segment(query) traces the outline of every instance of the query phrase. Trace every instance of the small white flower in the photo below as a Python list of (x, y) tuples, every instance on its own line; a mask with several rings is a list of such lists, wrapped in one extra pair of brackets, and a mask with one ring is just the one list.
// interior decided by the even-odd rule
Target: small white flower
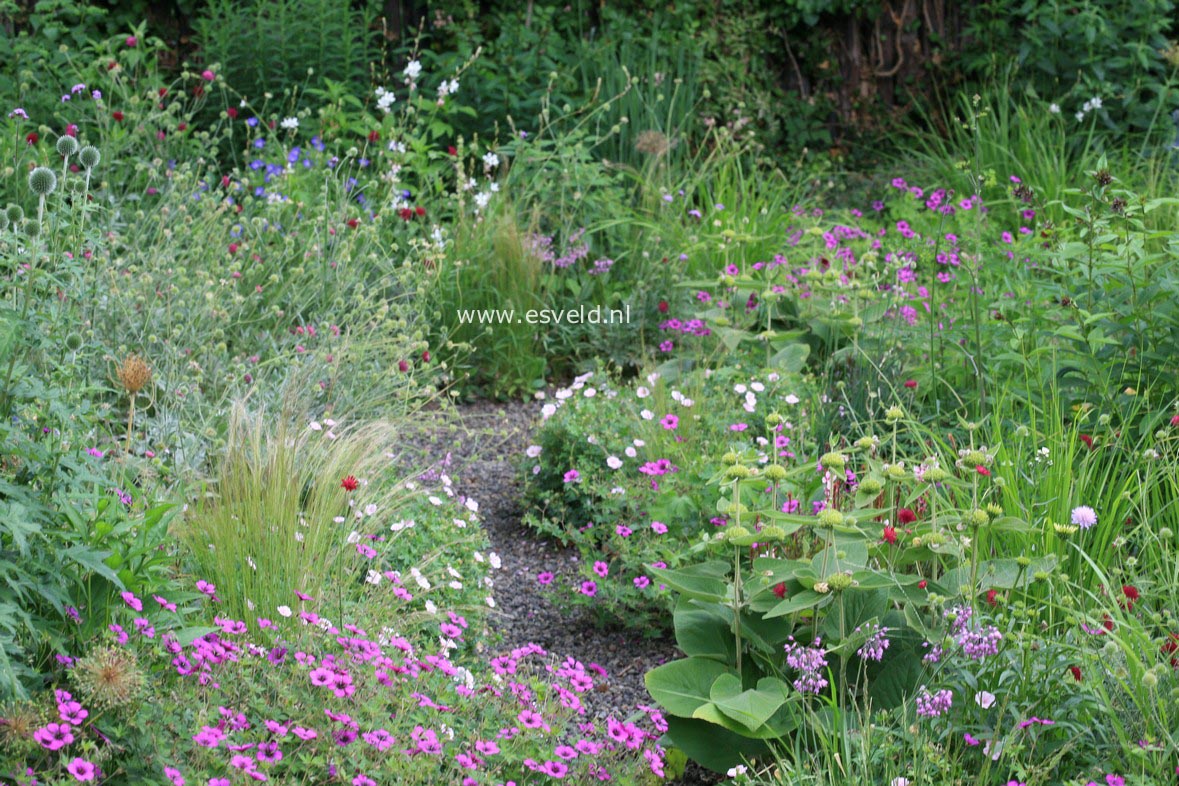
[(360, 534), (356, 531), (352, 531), (347, 537), (347, 543), (352, 544), (359, 542), (360, 538)]
[(448, 586), (453, 589), (457, 590), (461, 590), (463, 588), (463, 584), (458, 581), (451, 581)]
[(318, 421), (313, 421), (309, 424), (309, 428), (314, 431), (322, 431), (322, 426)]
[(375, 586), (380, 584), (382, 578), (381, 573), (375, 570), (369, 569), (366, 576), (366, 582)]
[(282, 605), (277, 608), (278, 613), (285, 618), (289, 618), (292, 614), (292, 611), (289, 606)]
[(479, 505), (477, 501), (473, 499), (468, 498), (464, 504), (467, 509), (473, 513), (477, 513), (479, 509)]
[(377, 505), (371, 503), (366, 505), (364, 509), (364, 514), (370, 517), (375, 515), (378, 511)]
[(525, 452), (526, 456), (530, 458), (536, 458), (541, 454), (542, 450), (541, 446), (537, 445), (530, 445)]
[(283, 129), (293, 130), (299, 128), (299, 120), (295, 117), (287, 117), (282, 120), (280, 124)]
[(452, 523), (458, 528), (466, 528), (467, 524), (465, 520), (460, 519), (452, 519)]
[(637, 455), (637, 450), (633, 447), (629, 446), (623, 451), (629, 457), (634, 459)]
[(748, 389), (744, 384), (738, 384), (734, 386), (734, 391), (739, 394), (745, 394)]
[(304, 540), (304, 533), (300, 532), (296, 532), (294, 536), (297, 542), (303, 542)]
[(414, 80), (419, 76), (422, 70), (422, 67), (420, 62), (416, 60), (411, 60), (406, 66), (404, 73), (409, 79)]
[(644, 409), (640, 412), (640, 416), (645, 420), (653, 420), (655, 414), (649, 410)]
[(785, 403), (792, 405), (799, 403), (800, 399), (796, 395), (792, 394), (788, 394), (784, 399)]
[(489, 608), (495, 608), (496, 604), (494, 599), (492, 596), (488, 596), (484, 599), (486, 603)]
[(496, 153), (489, 151), (482, 158), (485, 169), (491, 169), (499, 165), (500, 161)]
[(645, 441), (640, 439), (635, 439), (632, 443), (636, 448), (640, 448), (645, 447)]
[(541, 413), (543, 419), (547, 419), (553, 415), (556, 411), (556, 406), (550, 403), (543, 405)]
[(493, 552), (489, 554), (489, 563), (492, 569), (499, 569), (502, 563), (501, 559), (497, 553)]
[(1078, 111), (1075, 116), (1078, 122), (1080, 122), (1084, 120), (1085, 115), (1084, 111)]
[(447, 565), (447, 570), (450, 575), (455, 578), (462, 578), (462, 575), (452, 566)]
[(641, 386), (636, 389), (636, 394), (638, 398), (645, 398), (650, 395), (650, 391), (646, 386)]
[(428, 497), (428, 501), (431, 505), (438, 506), (442, 506), (442, 501), (439, 497), (432, 495)]
[(396, 97), (392, 92), (386, 91), (384, 87), (378, 87), (375, 92), (377, 99), (377, 106), (385, 113), (389, 113), (391, 105), (396, 101)]
[(1102, 108), (1103, 104), (1101, 98), (1094, 96), (1088, 103), (1091, 109), (1098, 109)]
[(906, 778), (898, 776), (891, 781), (890, 786), (910, 786), (910, 780)]
[(1050, 103), (1048, 110), (1052, 114), (1061, 114), (1061, 109), (1059, 105), (1055, 103)]
[(984, 690), (976, 693), (975, 698), (976, 703), (983, 709), (988, 709), (994, 704), (996, 697), (994, 694)]
[(432, 615), (437, 614), (437, 606), (432, 601), (428, 600), (424, 604), (426, 612)]
[(606, 461), (607, 465), (612, 469), (618, 470), (622, 466), (623, 462), (618, 457), (614, 456), (609, 456)]

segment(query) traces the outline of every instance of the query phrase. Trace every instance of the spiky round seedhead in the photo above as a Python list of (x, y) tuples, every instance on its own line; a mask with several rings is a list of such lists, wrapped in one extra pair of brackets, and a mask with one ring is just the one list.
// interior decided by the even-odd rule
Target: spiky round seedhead
[(103, 711), (129, 705), (142, 696), (146, 685), (146, 678), (133, 651), (112, 646), (106, 646), (94, 650), (77, 661), (70, 673), (71, 680), (82, 696), (86, 705)]
[(151, 371), (143, 359), (133, 354), (126, 357), (117, 370), (117, 378), (127, 392), (133, 396), (141, 390), (151, 378)]
[(56, 151), (63, 157), (68, 158), (78, 153), (79, 148), (79, 144), (75, 138), (67, 135), (59, 137), (56, 144)]
[(30, 173), (28, 177), (28, 184), (33, 193), (39, 196), (46, 196), (52, 193), (56, 189), (57, 183), (57, 178), (54, 172), (50, 169), (46, 167), (36, 167)]
[(79, 153), (79, 160), (83, 167), (87, 169), (92, 169), (96, 167), (101, 160), (101, 153), (95, 146), (84, 146)]
[(9, 222), (14, 225), (19, 223), (24, 217), (24, 211), (19, 205), (13, 204), (9, 204), (5, 210), (5, 214)]

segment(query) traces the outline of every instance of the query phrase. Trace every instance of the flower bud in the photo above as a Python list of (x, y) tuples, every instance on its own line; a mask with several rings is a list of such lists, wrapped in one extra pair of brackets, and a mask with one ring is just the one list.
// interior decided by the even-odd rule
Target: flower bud
[(79, 149), (79, 145), (76, 139), (71, 136), (62, 136), (57, 139), (56, 148), (58, 154), (66, 158), (75, 155)]
[(819, 526), (830, 528), (843, 525), (844, 521), (844, 516), (839, 510), (832, 508), (825, 508), (817, 517)]
[(846, 465), (846, 457), (842, 454), (838, 452), (828, 452), (821, 457), (819, 463), (826, 468), (836, 470), (842, 470)]
[(786, 478), (787, 474), (786, 470), (780, 465), (775, 464), (767, 467), (764, 472), (765, 477), (774, 482), (780, 481)]
[(100, 151), (96, 147), (90, 146), (86, 146), (81, 149), (79, 153), (79, 160), (83, 167), (87, 169), (92, 169), (97, 166), (101, 159)]
[(52, 193), (56, 189), (57, 183), (57, 178), (54, 172), (46, 167), (37, 167), (31, 171), (28, 177), (28, 184), (30, 189), (38, 196), (46, 196)]
[(899, 406), (894, 405), (886, 410), (885, 417), (887, 423), (892, 424), (904, 418), (905, 414), (904, 410)]

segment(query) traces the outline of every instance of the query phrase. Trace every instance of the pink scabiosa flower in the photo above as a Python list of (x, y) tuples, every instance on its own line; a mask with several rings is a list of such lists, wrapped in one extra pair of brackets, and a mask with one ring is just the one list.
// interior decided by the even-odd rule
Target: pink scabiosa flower
[(1085, 530), (1089, 529), (1096, 524), (1098, 520), (1097, 515), (1091, 506), (1078, 506), (1071, 511), (1071, 523)]

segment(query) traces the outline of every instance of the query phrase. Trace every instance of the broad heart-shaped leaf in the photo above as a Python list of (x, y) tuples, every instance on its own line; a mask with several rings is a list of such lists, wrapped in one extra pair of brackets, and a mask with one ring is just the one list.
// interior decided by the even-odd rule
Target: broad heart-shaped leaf
[(714, 772), (722, 773), (748, 760), (767, 756), (770, 752), (765, 742), (743, 736), (714, 723), (697, 719), (668, 716), (668, 730), (661, 743), (666, 747), (673, 746), (680, 749), (700, 765)]
[(804, 590), (794, 595), (788, 597), (778, 604), (763, 616), (767, 619), (779, 617), (807, 609), (822, 607), (831, 601), (831, 593), (823, 594), (817, 593), (812, 590)]
[(671, 715), (690, 718), (700, 706), (710, 701), (709, 692), (712, 684), (723, 674), (736, 674), (729, 667), (711, 659), (699, 657), (689, 657), (662, 665), (646, 673), (644, 680), (648, 693)]
[(762, 678), (755, 689), (743, 690), (741, 679), (732, 673), (719, 676), (711, 687), (710, 696), (712, 703), (726, 716), (738, 722), (753, 732), (757, 732), (777, 711), (786, 702), (789, 695), (785, 684), (773, 677)]
[[(1031, 559), (1028, 566), (1022, 568), (1014, 558), (987, 560), (979, 564), (976, 579), (979, 587), (990, 589), (1014, 589), (1018, 584), (1025, 585), (1031, 582), (1036, 572), (1051, 572), (1056, 566), (1055, 554)], [(971, 576), (971, 565), (965, 564), (948, 572), (937, 581), (947, 594), (954, 596), (958, 594), (961, 587), (969, 583)]]
[(776, 352), (769, 358), (768, 365), (789, 373), (797, 373), (802, 371), (810, 354), (810, 346), (803, 343), (791, 343)]
[(706, 604), (682, 596), (676, 606), (673, 616), (676, 641), (679, 648), (685, 655), (709, 658), (727, 664), (735, 662), (736, 646), (732, 625), (733, 613), (731, 608), (720, 604)]
[(647, 570), (669, 587), (688, 597), (707, 602), (721, 602), (726, 598), (729, 587), (727, 576), (731, 568), (731, 563), (726, 561), (713, 560), (674, 570), (653, 568)]
[(928, 651), (920, 649), (919, 638), (909, 641), (891, 636), (891, 643), (882, 662), (870, 669), (868, 694), (871, 700), (873, 709), (886, 710), (898, 707), (915, 694), (919, 685), (929, 678), (921, 659)]
[(868, 546), (861, 540), (851, 542), (837, 543), (822, 550), (811, 559), (811, 566), (815, 573), (821, 580), (832, 574), (849, 570), (853, 571), (861, 569), (868, 563)]
[(835, 594), (833, 604), (842, 604), (842, 616), (839, 612), (839, 606), (835, 605), (825, 616), (821, 631), (825, 642), (839, 643), (841, 616), (844, 628), (849, 634), (856, 628), (880, 618), (886, 612), (888, 605), (888, 594), (883, 590), (852, 592), (850, 590)]

